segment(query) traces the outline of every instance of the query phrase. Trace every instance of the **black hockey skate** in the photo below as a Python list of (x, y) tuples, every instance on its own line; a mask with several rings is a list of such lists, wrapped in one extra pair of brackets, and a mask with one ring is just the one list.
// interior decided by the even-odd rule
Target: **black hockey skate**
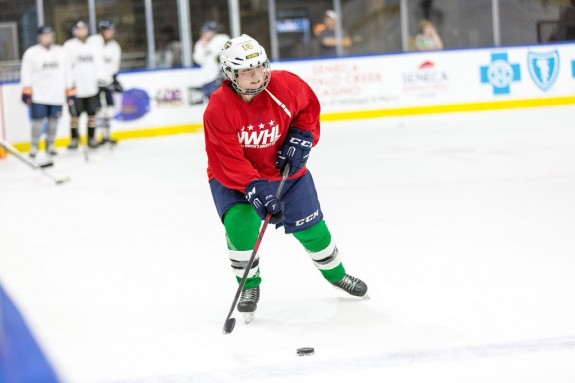
[(237, 306), (238, 311), (244, 315), (245, 322), (249, 323), (253, 320), (259, 299), (260, 289), (258, 285), (256, 288), (243, 289)]
[(104, 146), (102, 145), (108, 144), (111, 146), (113, 146), (117, 144), (118, 142), (117, 140), (110, 137), (111, 138), (103, 138), (99, 141), (99, 145)]
[(49, 144), (47, 142), (46, 147), (46, 151), (49, 156), (54, 156), (58, 155), (58, 153), (56, 149), (54, 144), (53, 143)]
[(72, 138), (67, 148), (70, 150), (74, 150), (78, 149), (79, 143), (79, 139), (77, 138)]
[(93, 149), (94, 149), (98, 148), (99, 144), (99, 142), (94, 138), (89, 138), (87, 144), (88, 148)]
[(29, 152), (29, 156), (31, 159), (35, 159), (36, 156), (38, 151), (38, 147), (34, 145), (32, 145), (30, 150)]
[(339, 281), (331, 284), (343, 290), (353, 296), (362, 297), (366, 296), (368, 288), (366, 284), (358, 278), (352, 276), (346, 273), (343, 278)]

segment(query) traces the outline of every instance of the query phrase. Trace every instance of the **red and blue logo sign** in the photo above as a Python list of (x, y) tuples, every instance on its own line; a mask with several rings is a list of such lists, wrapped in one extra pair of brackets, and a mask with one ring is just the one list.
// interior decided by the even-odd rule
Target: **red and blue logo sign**
[(122, 99), (121, 112), (115, 116), (115, 120), (126, 121), (132, 121), (141, 118), (150, 111), (150, 98), (148, 94), (144, 89), (133, 88), (125, 91), (122, 95)]

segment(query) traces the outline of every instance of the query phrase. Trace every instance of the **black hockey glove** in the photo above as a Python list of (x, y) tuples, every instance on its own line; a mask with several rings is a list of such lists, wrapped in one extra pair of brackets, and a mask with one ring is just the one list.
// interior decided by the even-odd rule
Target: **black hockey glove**
[(276, 168), (282, 172), (287, 162), (290, 164), (289, 176), (294, 175), (306, 166), (306, 163), (313, 144), (314, 138), (312, 132), (302, 130), (291, 126), (284, 141), (281, 149), (278, 153), (276, 164)]
[(113, 77), (113, 81), (111, 85), (111, 89), (113, 92), (122, 93), (123, 91), (123, 87), (117, 78), (117, 74), (114, 74)]
[(78, 117), (78, 115), (76, 105), (76, 100), (77, 100), (76, 96), (67, 96), (67, 103), (69, 108), (69, 112), (72, 118), (73, 117)]
[(259, 216), (263, 219), (265, 219), (268, 213), (272, 215), (270, 223), (277, 224), (283, 222), (284, 218), (280, 201), (275, 197), (273, 185), (269, 180), (253, 180), (247, 187), (245, 196), (246, 200), (252, 204)]
[(22, 98), (21, 98), (23, 103), (27, 105), (31, 105), (32, 103), (32, 95), (27, 93), (22, 93)]

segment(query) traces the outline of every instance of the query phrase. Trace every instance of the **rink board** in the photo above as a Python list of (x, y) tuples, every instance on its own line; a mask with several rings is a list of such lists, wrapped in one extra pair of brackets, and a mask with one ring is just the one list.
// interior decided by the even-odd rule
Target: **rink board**
[[(308, 82), (317, 94), (322, 104), (322, 120), (327, 121), (421, 114), (504, 109), (515, 108), (575, 104), (575, 43), (526, 46), (410, 53), (274, 62), (272, 68), (292, 71)], [(201, 79), (197, 68), (183, 68), (126, 72), (120, 74), (120, 80), (127, 91), (123, 96), (117, 95), (115, 110), (110, 112), (114, 117), (113, 127), (116, 137), (123, 139), (191, 132), (202, 129), (202, 117), (207, 101), (201, 94)], [(0, 86), (2, 94), (0, 109), (3, 135), (20, 149), (26, 150), (29, 144), (29, 119), (26, 106), (20, 102), (20, 83), (8, 83)], [(58, 146), (65, 145), (68, 136), (69, 116), (65, 111), (58, 130)]]

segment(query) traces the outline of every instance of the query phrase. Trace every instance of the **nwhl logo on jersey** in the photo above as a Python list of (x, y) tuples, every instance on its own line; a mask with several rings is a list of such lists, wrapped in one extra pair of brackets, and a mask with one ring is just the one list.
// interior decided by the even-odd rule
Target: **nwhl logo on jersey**
[(279, 125), (272, 120), (268, 124), (261, 123), (255, 126), (253, 125), (243, 126), (238, 132), (238, 139), (241, 145), (246, 148), (265, 148), (275, 144), (281, 136), (279, 129)]

